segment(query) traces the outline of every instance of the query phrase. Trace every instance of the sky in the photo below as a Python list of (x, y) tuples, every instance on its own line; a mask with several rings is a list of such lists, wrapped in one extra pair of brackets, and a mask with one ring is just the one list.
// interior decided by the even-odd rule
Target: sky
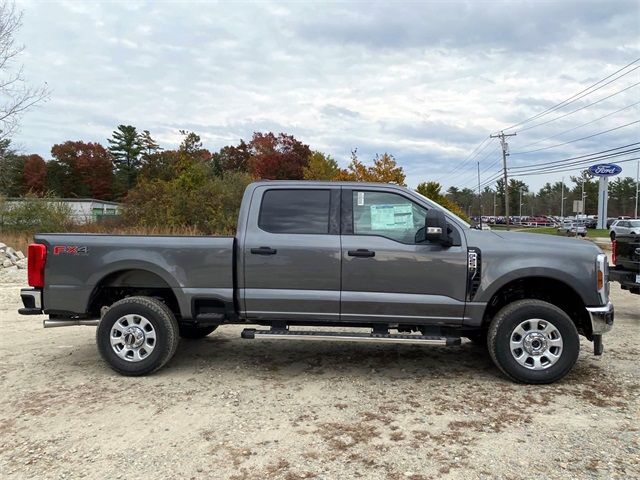
[[(477, 160), (483, 183), (490, 182), (502, 163), (498, 140), (485, 141), (488, 135), (525, 120), (570, 97), (640, 57), (640, 1), (555, 1), (523, 2), (195, 2), (17, 1), (25, 16), (18, 40), (26, 46), (21, 61), (29, 84), (48, 83), (50, 99), (24, 115), (14, 142), (24, 153), (38, 153), (48, 160), (51, 146), (71, 139), (104, 143), (119, 123), (149, 130), (165, 149), (178, 147), (181, 128), (196, 132), (210, 151), (251, 138), (253, 131), (287, 132), (312, 148), (332, 155), (344, 168), (354, 148), (362, 160), (369, 161), (378, 153), (390, 152), (404, 169), (410, 188), (425, 180), (438, 180), (445, 186), (477, 188)], [(640, 118), (640, 67), (640, 61), (621, 72), (627, 74), (567, 106), (507, 132), (519, 134), (509, 138), (509, 166), (535, 165), (640, 142), (640, 123), (618, 128)], [(522, 179), (535, 188), (573, 172), (534, 175)], [(622, 162), (623, 175), (635, 176), (636, 162)], [(553, 119), (611, 95), (608, 99), (559, 119)], [(612, 131), (579, 141), (574, 140), (616, 128)], [(632, 153), (617, 160), (635, 158)]]

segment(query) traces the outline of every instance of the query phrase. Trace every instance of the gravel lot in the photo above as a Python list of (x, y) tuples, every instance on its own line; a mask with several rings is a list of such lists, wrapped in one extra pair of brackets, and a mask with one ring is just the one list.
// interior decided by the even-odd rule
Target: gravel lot
[(640, 299), (611, 285), (616, 311), (615, 330), (606, 336), (604, 357), (593, 357), (590, 343), (585, 341), (578, 364), (564, 381), (550, 386), (515, 385), (502, 377), (483, 350), (466, 343), (458, 347), (435, 347), (287, 341), (250, 341), (239, 339), (241, 327), (224, 327), (201, 341), (183, 341), (169, 366), (149, 378), (121, 378), (102, 363), (95, 348), (93, 327), (75, 327), (43, 330), (40, 317), (19, 317), (19, 288), (26, 283), (23, 271), (0, 278), (0, 390), (0, 475), (4, 478), (228, 478), (233, 479), (370, 478), (374, 479), (571, 478), (640, 478)]

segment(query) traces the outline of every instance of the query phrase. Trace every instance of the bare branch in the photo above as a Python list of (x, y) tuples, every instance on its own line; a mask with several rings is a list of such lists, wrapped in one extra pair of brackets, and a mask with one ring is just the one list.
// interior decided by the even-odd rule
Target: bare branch
[(16, 35), (22, 24), (22, 12), (16, 9), (15, 3), (4, 0), (0, 0), (0, 100), (0, 141), (9, 137), (18, 127), (21, 114), (31, 107), (48, 98), (49, 92), (46, 83), (39, 87), (31, 87), (27, 84), (23, 75), (23, 65), (15, 65), (16, 60), (23, 51), (25, 46), (16, 44)]

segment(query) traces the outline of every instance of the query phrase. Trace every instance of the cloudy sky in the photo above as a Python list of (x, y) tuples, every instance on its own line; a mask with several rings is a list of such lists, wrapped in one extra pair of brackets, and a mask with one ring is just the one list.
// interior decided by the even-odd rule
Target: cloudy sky
[[(17, 2), (25, 14), (19, 40), (27, 47), (22, 58), (27, 79), (34, 84), (48, 82), (51, 100), (26, 114), (16, 141), (23, 151), (49, 158), (51, 145), (70, 139), (103, 142), (121, 122), (150, 130), (164, 148), (173, 148), (180, 142), (179, 128), (196, 131), (210, 151), (251, 137), (253, 131), (286, 132), (346, 165), (352, 148), (365, 160), (383, 152), (393, 153), (407, 174), (409, 187), (428, 179), (438, 179), (445, 185), (474, 186), (477, 159), (485, 181), (499, 169), (499, 147), (495, 139), (473, 151), (489, 134), (529, 118), (566, 99), (640, 57), (640, 1), (576, 1), (561, 0), (522, 2), (136, 2)], [(618, 74), (627, 74), (567, 106), (520, 127), (533, 127), (510, 139), (510, 165), (532, 165), (599, 151), (640, 141), (640, 124), (633, 124), (584, 140), (554, 146), (640, 120), (640, 68), (640, 61)], [(536, 188), (551, 175), (525, 177)], [(626, 173), (635, 176), (635, 162), (621, 163)], [(553, 119), (597, 101), (594, 105), (557, 120)]]

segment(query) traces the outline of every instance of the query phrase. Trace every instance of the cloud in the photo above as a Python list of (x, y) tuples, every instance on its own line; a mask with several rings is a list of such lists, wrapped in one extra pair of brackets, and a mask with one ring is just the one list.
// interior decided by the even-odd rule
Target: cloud
[[(25, 76), (32, 83), (48, 82), (52, 90), (51, 101), (25, 114), (17, 141), (26, 151), (48, 156), (52, 144), (74, 138), (104, 142), (118, 124), (127, 123), (152, 132), (166, 149), (176, 147), (178, 129), (195, 130), (211, 151), (265, 129), (290, 133), (315, 149), (327, 152), (345, 166), (354, 147), (365, 161), (378, 153), (391, 152), (406, 170), (410, 186), (435, 177), (447, 185), (473, 180), (477, 159), (488, 177), (497, 169), (495, 144), (450, 174), (488, 134), (545, 110), (640, 56), (637, 23), (640, 5), (633, 1), (601, 2), (421, 2), (401, 4), (385, 2), (321, 5), (301, 2), (215, 3), (171, 3), (147, 1), (119, 3), (43, 2), (18, 4), (26, 11), (19, 41), (25, 44)], [(587, 122), (636, 101), (640, 86), (577, 113), (510, 138), (511, 151)], [(610, 134), (529, 155), (510, 157), (514, 165), (554, 160), (628, 143), (637, 136), (637, 129), (623, 129)], [(550, 145), (605, 130), (638, 118), (638, 109), (629, 109), (539, 145)], [(571, 105), (578, 108), (639, 81), (638, 71)], [(526, 178), (534, 184), (544, 179)]]

